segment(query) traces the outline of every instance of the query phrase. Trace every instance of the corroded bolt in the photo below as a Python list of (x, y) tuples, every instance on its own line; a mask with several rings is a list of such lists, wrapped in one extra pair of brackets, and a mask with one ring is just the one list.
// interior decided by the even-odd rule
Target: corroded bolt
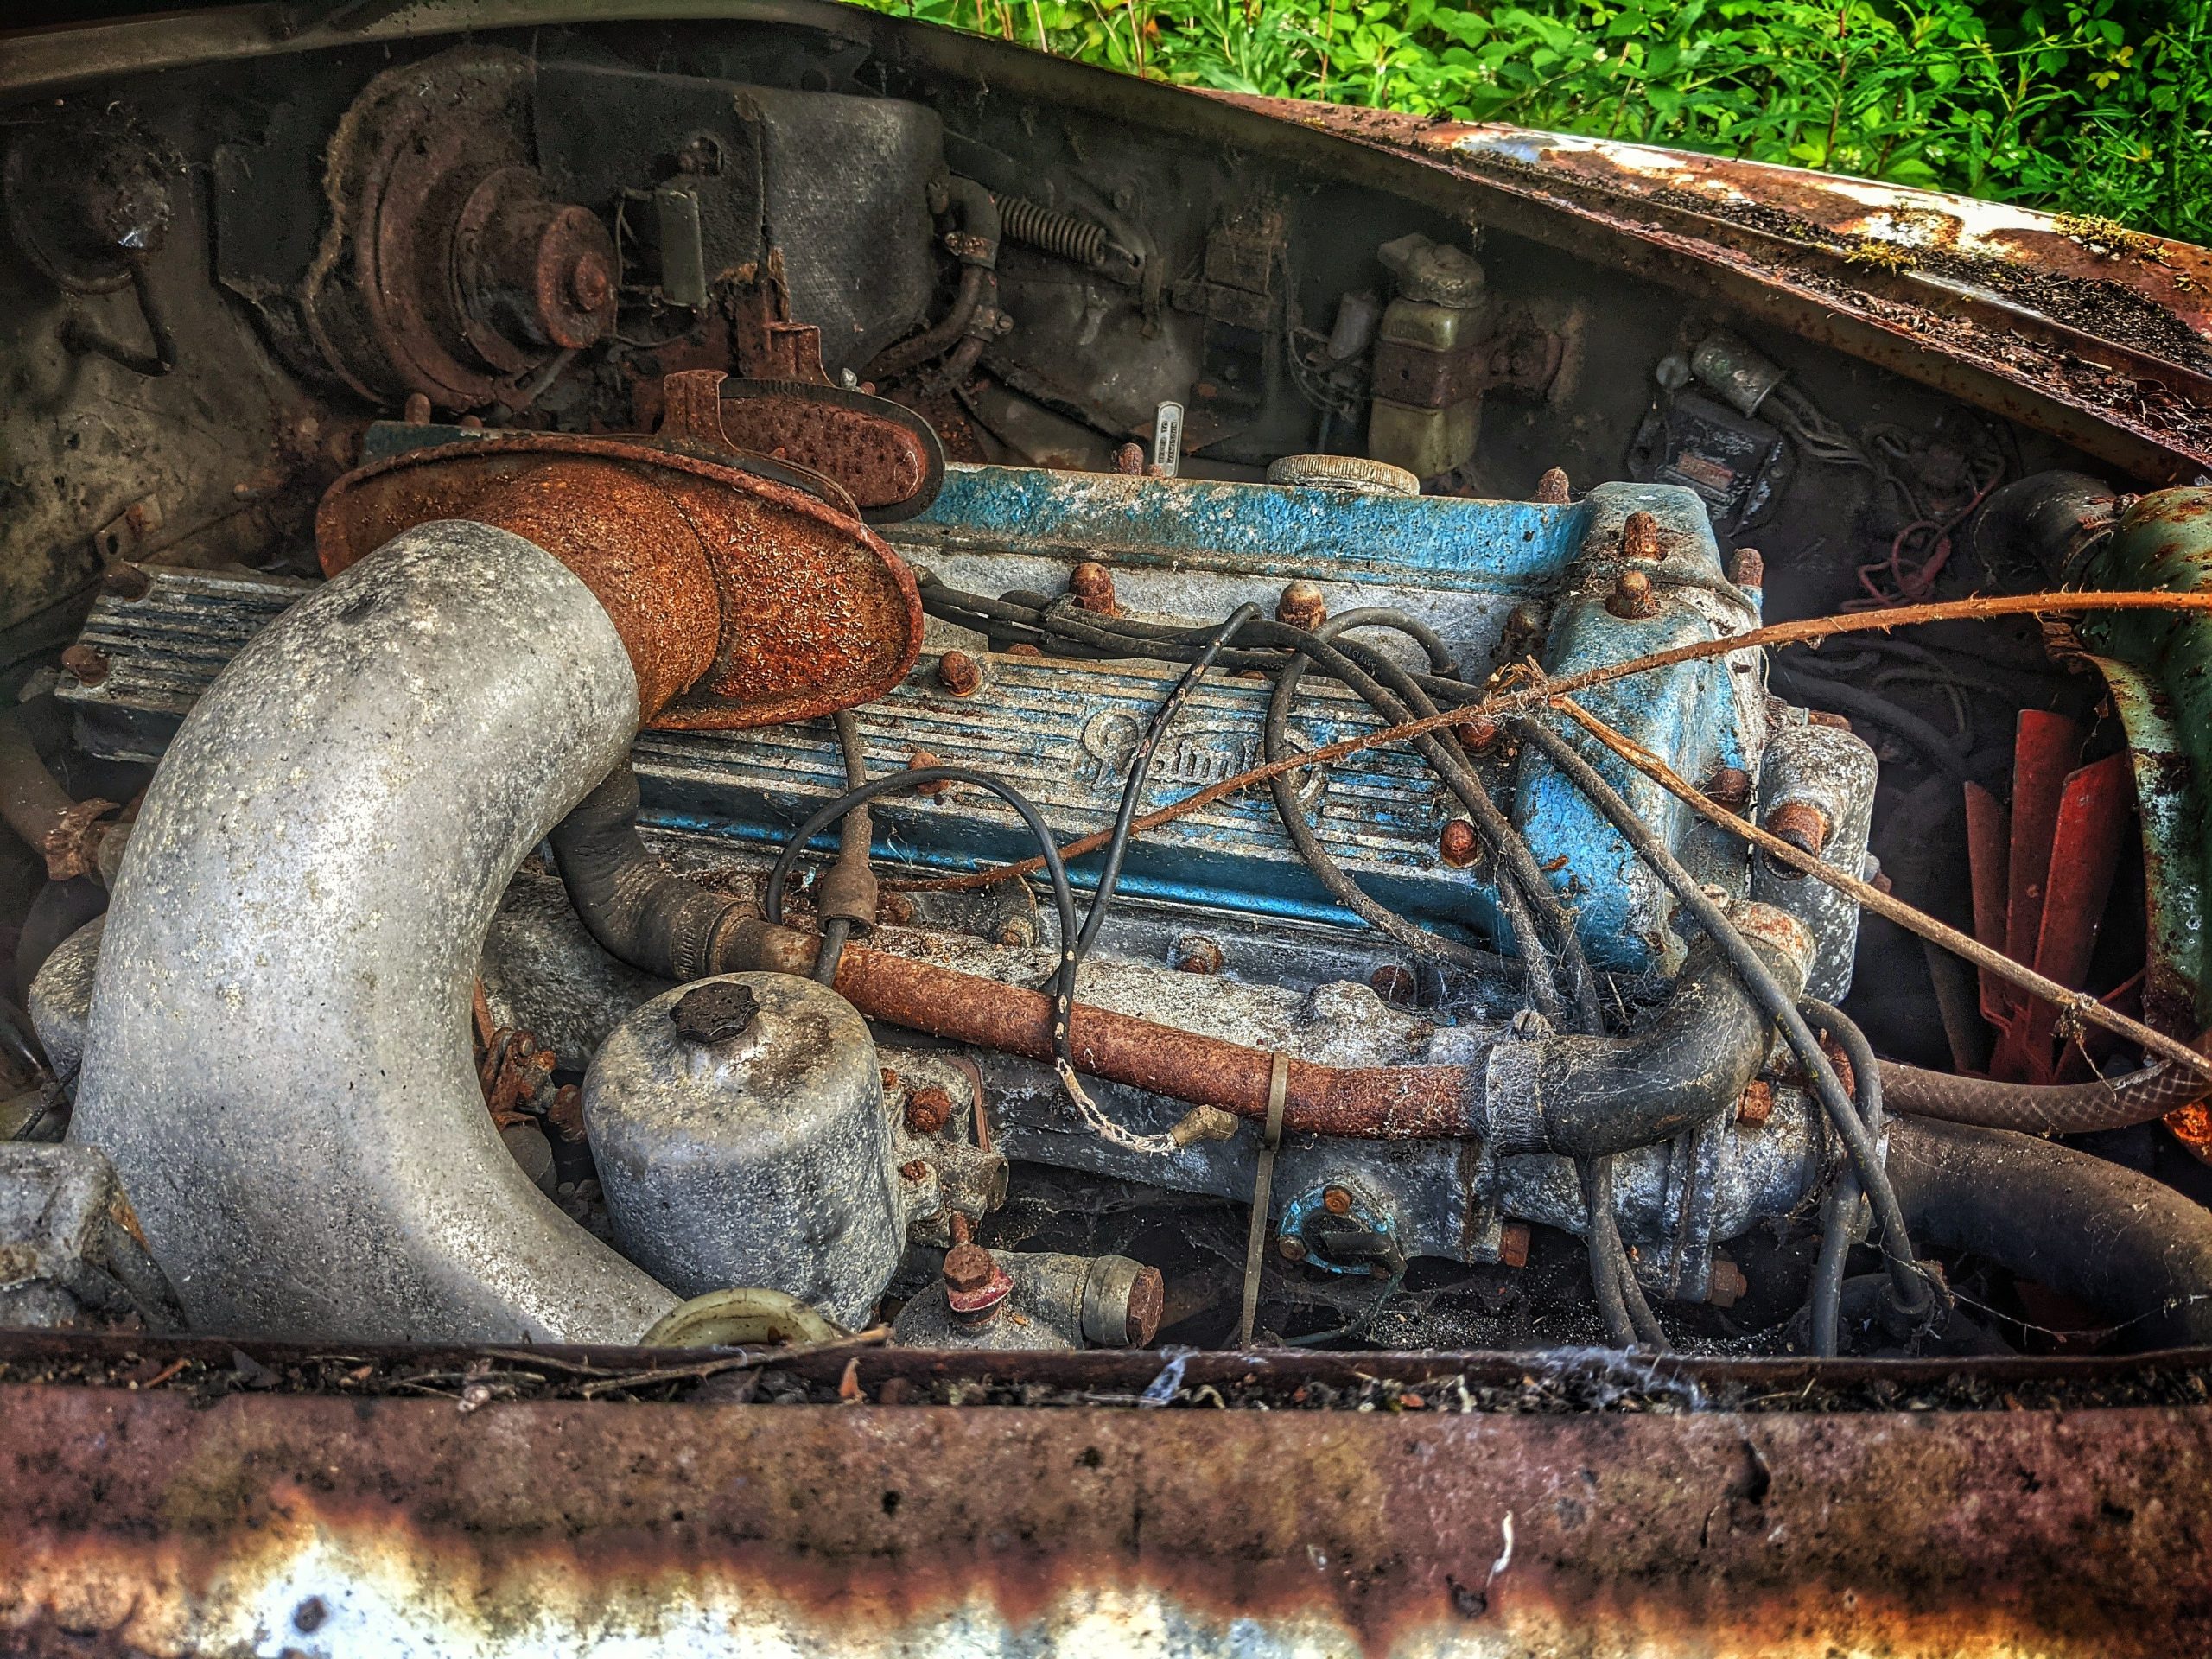
[(1527, 1224), (1516, 1222), (1503, 1224), (1500, 1230), (1498, 1259), (1503, 1265), (1516, 1269), (1525, 1268), (1529, 1259), (1532, 1235)]
[(879, 918), (894, 926), (903, 926), (912, 923), (916, 914), (916, 905), (909, 895), (900, 893), (887, 893), (882, 895), (879, 906)]
[(929, 1173), (929, 1165), (925, 1160), (918, 1159), (909, 1161), (900, 1166), (899, 1174), (906, 1180), (918, 1183), (925, 1179)]
[(1178, 942), (1174, 968), (1180, 972), (1205, 976), (1218, 974), (1224, 965), (1224, 955), (1217, 943), (1200, 936), (1190, 936)]
[(955, 1319), (966, 1325), (987, 1322), (999, 1311), (1013, 1287), (1011, 1280), (987, 1250), (969, 1242), (955, 1244), (945, 1256), (942, 1275), (948, 1306)]
[(887, 1092), (897, 1090), (901, 1088), (901, 1081), (899, 1073), (892, 1067), (883, 1066), (880, 1071), (881, 1086)]
[(1112, 572), (1103, 564), (1092, 561), (1085, 561), (1075, 566), (1068, 577), (1068, 592), (1076, 598), (1080, 607), (1095, 613), (1110, 616), (1120, 614), (1116, 595)]
[(971, 696), (981, 688), (984, 677), (982, 665), (970, 655), (963, 651), (950, 650), (942, 654), (938, 664), (937, 677), (941, 686), (953, 696), (962, 697)]
[[(938, 767), (943, 764), (939, 758), (927, 749), (916, 748), (909, 756), (906, 770), (919, 771)], [(940, 780), (915, 786), (914, 792), (932, 798), (941, 798), (950, 787), (949, 782)]]
[(1439, 836), (1439, 854), (1445, 863), (1454, 868), (1465, 868), (1476, 862), (1480, 855), (1480, 844), (1472, 823), (1462, 818), (1452, 818), (1443, 826)]
[(1538, 504), (1556, 505), (1569, 502), (1571, 489), (1569, 477), (1563, 468), (1554, 467), (1546, 470), (1538, 481), (1534, 499)]
[[(1820, 808), (1805, 801), (1783, 802), (1767, 815), (1763, 826), (1768, 833), (1810, 855), (1818, 857), (1831, 830), (1827, 817)], [(1794, 879), (1804, 874), (1792, 866), (1776, 863), (1777, 873)]]
[(1485, 754), (1497, 746), (1502, 730), (1497, 721), (1486, 716), (1478, 715), (1471, 719), (1456, 723), (1451, 728), (1453, 735), (1470, 753)]
[(1034, 658), (1044, 657), (1040, 647), (1030, 643), (1023, 642), (1009, 645), (1005, 655)]
[(1707, 781), (1703, 792), (1709, 801), (1733, 810), (1749, 804), (1753, 782), (1748, 772), (1738, 767), (1724, 766), (1716, 770)]
[(1620, 572), (1605, 604), (1605, 610), (1614, 616), (1628, 620), (1649, 619), (1658, 612), (1659, 602), (1649, 577), (1643, 570), (1631, 569)]
[(1325, 1188), (1322, 1196), (1322, 1206), (1329, 1214), (1341, 1217), (1350, 1213), (1353, 1206), (1353, 1198), (1349, 1190), (1342, 1186), (1332, 1185)]
[(404, 404), (404, 418), (406, 423), (416, 425), (429, 424), (432, 416), (432, 406), (428, 395), (419, 391), (408, 393)]
[(1771, 1115), (1775, 1104), (1772, 1085), (1764, 1079), (1755, 1079), (1746, 1086), (1737, 1104), (1736, 1121), (1740, 1124), (1755, 1128), (1764, 1125)]
[(1417, 992), (1417, 982), (1412, 971), (1402, 964), (1387, 963), (1373, 971), (1369, 982), (1370, 987), (1386, 1003), (1408, 1004), (1414, 1001)]
[(1848, 733), (1853, 730), (1852, 723), (1847, 716), (1829, 711), (1819, 710), (1808, 710), (1808, 720), (1810, 724), (1840, 730)]
[(940, 1086), (928, 1085), (913, 1090), (907, 1099), (905, 1109), (905, 1122), (909, 1132), (919, 1135), (937, 1135), (949, 1127), (954, 1115), (955, 1104), (948, 1091)]
[(97, 686), (107, 677), (111, 670), (111, 661), (105, 653), (91, 646), (79, 644), (71, 645), (61, 653), (60, 664), (86, 686)]
[(1752, 548), (1742, 548), (1736, 551), (1732, 560), (1730, 574), (1732, 581), (1740, 587), (1751, 588), (1763, 587), (1764, 579), (1764, 559), (1758, 550)]
[(109, 567), (103, 575), (102, 587), (107, 594), (126, 601), (135, 601), (144, 596), (151, 586), (151, 578), (137, 564), (118, 563)]
[(1158, 1268), (1148, 1265), (1142, 1267), (1132, 1282), (1122, 1319), (1122, 1341), (1126, 1345), (1135, 1349), (1149, 1346), (1165, 1313), (1164, 1277)]
[(1145, 452), (1141, 445), (1133, 441), (1118, 446), (1113, 458), (1113, 471), (1122, 475), (1142, 476), (1147, 464)]
[(593, 252), (579, 254), (569, 274), (569, 294), (580, 308), (587, 312), (596, 312), (603, 305), (612, 291), (611, 280), (603, 259)]
[(1749, 1290), (1748, 1280), (1738, 1267), (1726, 1257), (1716, 1256), (1712, 1261), (1708, 1273), (1707, 1300), (1710, 1305), (1725, 1309), (1734, 1306)]
[(1301, 579), (1291, 582), (1281, 591), (1275, 610), (1276, 620), (1285, 625), (1307, 630), (1317, 629), (1327, 618), (1325, 597), (1319, 586), (1312, 582)]
[(1278, 1239), (1277, 1248), (1279, 1255), (1287, 1262), (1298, 1262), (1304, 1261), (1308, 1254), (1307, 1248), (1300, 1239), (1293, 1236), (1285, 1236)]
[(1633, 561), (1657, 562), (1666, 558), (1666, 551), (1656, 521), (1649, 512), (1638, 511), (1630, 513), (1624, 521), (1621, 531), (1621, 557)]

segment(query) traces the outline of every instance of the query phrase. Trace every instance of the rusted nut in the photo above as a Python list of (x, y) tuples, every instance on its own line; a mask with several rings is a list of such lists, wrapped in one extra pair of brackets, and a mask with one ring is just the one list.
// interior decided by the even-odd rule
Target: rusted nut
[(1480, 842), (1472, 823), (1464, 818), (1452, 818), (1443, 826), (1439, 837), (1439, 855), (1444, 863), (1453, 868), (1466, 868), (1477, 862), (1480, 855)]
[(1005, 655), (1033, 658), (1042, 658), (1045, 654), (1039, 647), (1033, 644), (1023, 642), (1009, 645)]
[(968, 697), (981, 689), (984, 679), (983, 668), (972, 656), (963, 651), (951, 650), (942, 653), (938, 664), (937, 678), (941, 687), (955, 697)]
[(1845, 1095), (1854, 1099), (1858, 1094), (1856, 1073), (1847, 1052), (1834, 1037), (1824, 1034), (1819, 1039), (1820, 1047), (1828, 1061)]
[(107, 821), (122, 809), (115, 803), (98, 798), (76, 803), (57, 816), (42, 837), (41, 847), (49, 880), (59, 882), (99, 872), (102, 844), (111, 824)]
[(418, 391), (408, 394), (404, 403), (404, 421), (411, 425), (425, 425), (429, 423), (432, 416), (432, 404), (428, 395)]
[(1325, 1188), (1322, 1196), (1322, 1206), (1329, 1214), (1341, 1217), (1350, 1213), (1353, 1206), (1353, 1198), (1349, 1190), (1340, 1185), (1332, 1185)]
[(1498, 1260), (1504, 1266), (1516, 1269), (1525, 1268), (1529, 1259), (1531, 1242), (1531, 1230), (1526, 1224), (1509, 1221), (1501, 1227), (1498, 1249)]
[(1621, 557), (1629, 561), (1657, 562), (1666, 558), (1666, 549), (1656, 521), (1650, 512), (1640, 510), (1630, 513), (1624, 521), (1621, 532)]
[(893, 1068), (884, 1065), (880, 1071), (881, 1086), (887, 1093), (900, 1090), (904, 1087), (899, 1074)]
[(1387, 963), (1374, 971), (1370, 979), (1370, 987), (1387, 1003), (1402, 1005), (1413, 1003), (1417, 995), (1417, 982), (1412, 971), (1402, 964)]
[(1274, 613), (1276, 620), (1285, 625), (1310, 631), (1319, 627), (1327, 616), (1325, 598), (1320, 588), (1312, 582), (1301, 579), (1291, 582), (1281, 591)]
[(1746, 1086), (1737, 1104), (1736, 1120), (1739, 1124), (1753, 1128), (1763, 1126), (1772, 1114), (1775, 1103), (1772, 1085), (1764, 1079), (1755, 1079)]
[(102, 582), (103, 591), (109, 595), (127, 601), (135, 601), (143, 597), (151, 588), (151, 579), (141, 567), (127, 563), (110, 565), (104, 574)]
[(1627, 620), (1644, 620), (1657, 613), (1660, 604), (1649, 576), (1641, 570), (1631, 569), (1618, 573), (1612, 590), (1605, 601), (1605, 608), (1612, 615)]
[(1764, 573), (1763, 555), (1755, 548), (1744, 548), (1735, 550), (1730, 567), (1731, 578), (1738, 587), (1758, 588), (1764, 585)]
[(79, 644), (69, 646), (60, 655), (60, 665), (86, 687), (97, 686), (108, 677), (111, 665), (109, 658), (105, 653), (92, 646)]
[(1174, 968), (1180, 972), (1205, 976), (1218, 974), (1224, 965), (1224, 955), (1217, 943), (1202, 936), (1191, 935), (1179, 940), (1176, 946)]
[(1750, 802), (1753, 781), (1747, 771), (1732, 766), (1724, 766), (1716, 770), (1707, 781), (1702, 792), (1712, 803), (1735, 810), (1739, 810)]
[(759, 999), (749, 987), (724, 981), (696, 987), (677, 999), (670, 1014), (678, 1036), (691, 1043), (710, 1045), (732, 1039), (747, 1030), (759, 1012)]
[(1554, 467), (1546, 470), (1538, 481), (1534, 499), (1536, 503), (1548, 505), (1566, 504), (1570, 500), (1571, 487), (1569, 477), (1563, 468)]
[(1497, 721), (1486, 716), (1478, 715), (1471, 719), (1456, 723), (1451, 728), (1452, 734), (1466, 751), (1472, 754), (1484, 754), (1494, 749), (1499, 740), (1502, 729)]
[[(931, 751), (918, 748), (910, 754), (906, 769), (911, 771), (921, 771), (940, 766), (944, 762)], [(950, 784), (942, 780), (917, 785), (912, 792), (934, 799), (942, 798), (949, 790)]]
[(1085, 561), (1075, 566), (1069, 575), (1068, 591), (1077, 601), (1080, 607), (1097, 614), (1116, 617), (1121, 613), (1117, 604), (1112, 572), (1103, 564), (1092, 561)]
[(911, 924), (916, 914), (915, 901), (907, 893), (893, 892), (883, 894), (879, 901), (878, 916), (880, 920), (894, 926), (903, 926)]
[[(1815, 858), (1820, 855), (1831, 830), (1827, 817), (1820, 808), (1805, 801), (1783, 802), (1767, 815), (1763, 826), (1770, 834)], [(1773, 866), (1778, 874), (1792, 878), (1802, 877), (1803, 871), (1774, 860)]]
[(1014, 1287), (1011, 1280), (987, 1250), (969, 1242), (956, 1244), (945, 1255), (942, 1275), (948, 1306), (956, 1320), (967, 1325), (988, 1321), (996, 1313)]
[(1829, 711), (1819, 710), (1808, 710), (1808, 723), (1848, 733), (1854, 729), (1847, 716)]
[(1128, 476), (1143, 476), (1146, 466), (1146, 455), (1142, 446), (1135, 442), (1128, 442), (1118, 447), (1113, 457), (1113, 470), (1117, 474)]
[(926, 1160), (916, 1159), (901, 1165), (899, 1172), (903, 1178), (911, 1182), (919, 1183), (926, 1179), (930, 1172), (930, 1166)]
[(1708, 1270), (1707, 1301), (1711, 1305), (1723, 1309), (1733, 1306), (1749, 1290), (1748, 1280), (1738, 1267), (1726, 1257), (1714, 1256)]
[(1148, 1347), (1157, 1332), (1165, 1311), (1164, 1278), (1158, 1268), (1147, 1265), (1141, 1268), (1131, 1284), (1123, 1318), (1122, 1344), (1131, 1348)]
[(955, 1103), (948, 1091), (939, 1085), (928, 1085), (916, 1090), (908, 1096), (905, 1109), (905, 1124), (909, 1132), (918, 1135), (931, 1135), (942, 1133), (950, 1125), (955, 1111)]
[(1308, 1250), (1303, 1241), (1294, 1236), (1283, 1236), (1277, 1240), (1277, 1252), (1283, 1260), (1294, 1263), (1302, 1262), (1307, 1257)]

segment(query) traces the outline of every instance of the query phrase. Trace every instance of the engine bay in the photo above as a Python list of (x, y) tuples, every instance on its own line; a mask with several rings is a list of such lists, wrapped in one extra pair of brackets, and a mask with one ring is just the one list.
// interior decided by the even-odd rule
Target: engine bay
[[(5, 651), (0, 911), (16, 940), (0, 1161), (0, 1323), (337, 1343), (836, 1344), (861, 1332), (919, 1350), (1675, 1350), (1738, 1357), (2129, 1352), (2212, 1338), (2212, 1184), (2201, 1074), (2114, 1034), (2113, 1017), (2187, 1044), (2202, 1030), (2190, 646), (2171, 615), (1903, 614), (1964, 596), (2185, 586), (2205, 496), (1705, 296), (1500, 231), (1401, 176), (1297, 144), (1223, 148), (799, 25), (551, 27), (180, 66), (18, 105), (5, 118)], [(2041, 996), (1866, 906), (1893, 899), (2043, 978)], [(1774, 624), (1849, 615), (1857, 631), (1768, 639)]]

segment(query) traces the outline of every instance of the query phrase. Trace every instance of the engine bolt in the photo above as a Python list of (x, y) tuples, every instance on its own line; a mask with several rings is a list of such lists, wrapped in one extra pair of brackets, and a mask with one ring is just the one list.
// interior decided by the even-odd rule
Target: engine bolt
[[(1812, 856), (1819, 857), (1831, 829), (1826, 814), (1810, 803), (1794, 801), (1783, 803), (1768, 814), (1763, 826), (1768, 833)], [(1804, 872), (1777, 861), (1772, 865), (1777, 874), (1792, 879), (1802, 877)]]
[(925, 1179), (929, 1172), (929, 1165), (925, 1160), (918, 1159), (901, 1165), (899, 1172), (902, 1177), (908, 1181), (918, 1183)]
[(1291, 582), (1282, 589), (1274, 612), (1276, 620), (1285, 625), (1310, 631), (1318, 628), (1327, 618), (1325, 597), (1318, 584), (1302, 579)]
[(1452, 818), (1443, 826), (1439, 837), (1439, 855), (1446, 864), (1454, 868), (1466, 868), (1475, 863), (1480, 856), (1480, 843), (1471, 822), (1462, 818)]
[(1511, 1221), (1501, 1226), (1498, 1248), (1500, 1262), (1506, 1267), (1516, 1269), (1524, 1268), (1528, 1262), (1531, 1242), (1531, 1234), (1528, 1224)]
[(1324, 1189), (1321, 1200), (1323, 1207), (1329, 1214), (1341, 1217), (1350, 1213), (1353, 1205), (1353, 1198), (1349, 1190), (1342, 1186), (1332, 1185)]
[(137, 564), (118, 563), (109, 567), (102, 577), (103, 592), (126, 601), (143, 598), (151, 587), (151, 578)]
[[(939, 758), (928, 750), (918, 748), (911, 753), (906, 768), (910, 771), (919, 771), (938, 767), (943, 764)], [(932, 798), (941, 798), (950, 787), (948, 782), (941, 780), (915, 786), (914, 793)]]
[(1618, 573), (1611, 593), (1606, 599), (1605, 607), (1611, 615), (1627, 620), (1643, 620), (1656, 614), (1661, 607), (1650, 579), (1643, 570), (1631, 569)]
[(423, 425), (429, 423), (432, 415), (432, 406), (428, 395), (416, 391), (408, 394), (404, 404), (404, 419), (407, 424)]
[(1738, 586), (1746, 588), (1762, 588), (1764, 581), (1764, 557), (1758, 549), (1743, 547), (1734, 553), (1731, 565), (1731, 578)]
[(1033, 658), (1042, 658), (1044, 654), (1040, 647), (1027, 642), (1020, 642), (1008, 646), (1006, 655)]
[(1648, 511), (1637, 511), (1627, 515), (1621, 530), (1621, 557), (1631, 561), (1658, 562), (1666, 558), (1666, 549), (1655, 518)]
[(1714, 1256), (1709, 1268), (1707, 1300), (1711, 1306), (1726, 1309), (1733, 1306), (1750, 1290), (1748, 1280), (1738, 1267), (1726, 1257)]
[(1819, 710), (1808, 710), (1808, 720), (1810, 724), (1840, 730), (1848, 733), (1854, 729), (1847, 716), (1829, 711)]
[(1277, 1248), (1279, 1255), (1286, 1261), (1293, 1262), (1303, 1262), (1307, 1257), (1307, 1248), (1300, 1238), (1291, 1236), (1284, 1236), (1278, 1240)]
[(1412, 971), (1402, 964), (1387, 963), (1374, 971), (1370, 979), (1370, 988), (1387, 1003), (1404, 1005), (1412, 1003), (1417, 995), (1417, 982)]
[(1563, 468), (1554, 467), (1546, 470), (1538, 481), (1534, 499), (1537, 504), (1560, 505), (1567, 503), (1570, 499), (1571, 488), (1569, 477)]
[(1174, 966), (1180, 972), (1205, 976), (1218, 975), (1224, 964), (1225, 957), (1217, 943), (1200, 936), (1190, 936), (1178, 942)]
[(1471, 754), (1488, 753), (1497, 743), (1501, 732), (1498, 723), (1486, 716), (1478, 715), (1471, 719), (1454, 724), (1451, 728), (1453, 735)]
[(1146, 466), (1146, 454), (1141, 445), (1133, 441), (1119, 446), (1113, 457), (1113, 469), (1116, 474), (1131, 476), (1143, 476)]
[(107, 677), (111, 670), (111, 661), (105, 653), (91, 646), (79, 644), (70, 646), (60, 654), (60, 665), (87, 687), (97, 686)]
[(880, 1081), (882, 1088), (887, 1092), (898, 1090), (902, 1087), (901, 1080), (898, 1072), (890, 1066), (880, 1067)]
[(972, 656), (963, 651), (950, 650), (942, 654), (938, 664), (937, 675), (939, 684), (954, 696), (965, 697), (972, 695), (982, 687), (984, 677), (982, 666)]
[(612, 282), (603, 260), (595, 253), (588, 252), (578, 255), (569, 274), (569, 286), (570, 296), (581, 309), (588, 313), (596, 312), (603, 306), (612, 291)]
[(909, 1096), (905, 1106), (905, 1122), (909, 1133), (919, 1135), (937, 1135), (950, 1124), (956, 1106), (949, 1092), (940, 1086), (929, 1085), (914, 1090)]
[(1094, 613), (1116, 617), (1121, 613), (1117, 604), (1112, 572), (1104, 565), (1094, 561), (1086, 561), (1075, 565), (1068, 578), (1068, 592), (1075, 597), (1080, 607)]
[(1745, 1087), (1737, 1104), (1736, 1121), (1744, 1126), (1755, 1128), (1764, 1125), (1771, 1115), (1775, 1104), (1772, 1085), (1764, 1079), (1755, 1079)]
[(957, 1243), (945, 1255), (942, 1274), (948, 1306), (955, 1319), (963, 1324), (981, 1324), (995, 1316), (1013, 1288), (1011, 1281), (987, 1250), (970, 1243)]
[(1739, 767), (1724, 766), (1716, 770), (1707, 782), (1703, 792), (1709, 801), (1733, 810), (1746, 805), (1751, 798), (1752, 781), (1748, 772)]

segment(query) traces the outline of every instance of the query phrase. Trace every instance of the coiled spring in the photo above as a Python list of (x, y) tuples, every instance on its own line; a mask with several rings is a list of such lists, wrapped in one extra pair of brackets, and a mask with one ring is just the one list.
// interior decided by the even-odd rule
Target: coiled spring
[(1003, 238), (1030, 246), (1079, 264), (1096, 266), (1104, 258), (1109, 232), (1103, 226), (1017, 196), (997, 197)]

